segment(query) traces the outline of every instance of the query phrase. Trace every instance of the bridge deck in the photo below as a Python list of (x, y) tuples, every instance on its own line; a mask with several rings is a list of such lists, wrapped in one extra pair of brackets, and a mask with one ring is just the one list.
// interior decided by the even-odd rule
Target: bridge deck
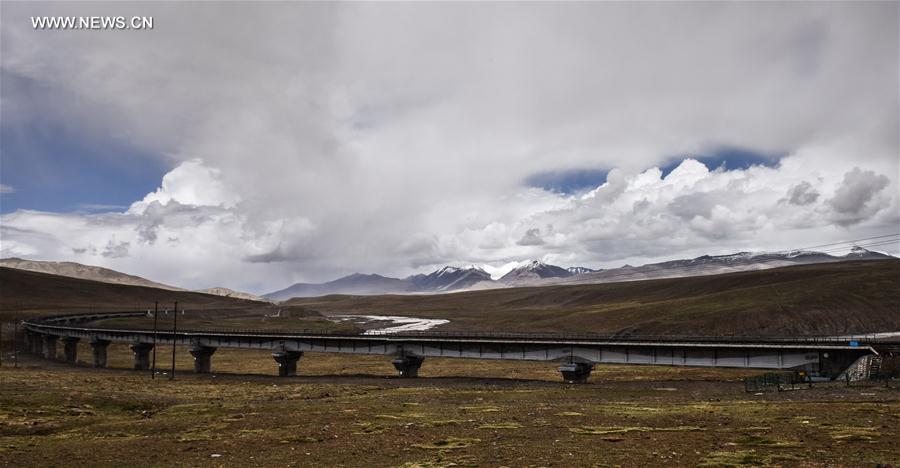
[(258, 330), (181, 330), (177, 332), (86, 326), (85, 322), (111, 318), (143, 316), (143, 312), (123, 312), (110, 314), (78, 314), (27, 321), (24, 327), (30, 332), (44, 337), (43, 354), (55, 356), (55, 340), (59, 338), (71, 341), (84, 339), (100, 346), (113, 342), (130, 343), (135, 351), (136, 367), (143, 366), (142, 355), (156, 344), (190, 346), (198, 363), (198, 372), (208, 371), (210, 355), (219, 347), (271, 350), (279, 366), (285, 360), (289, 376), (291, 367), (304, 351), (386, 355), (396, 357), (394, 363), (403, 376), (405, 367), (415, 364), (416, 370), (425, 357), (440, 357), (548, 361), (562, 362), (566, 368), (577, 367), (577, 378), (595, 364), (636, 364), (802, 370), (810, 374), (834, 377), (862, 356), (877, 353), (876, 346), (889, 344), (896, 340), (870, 337), (751, 338), (747, 337), (628, 337), (594, 334), (586, 334), (419, 332), (396, 334), (370, 334), (298, 333)]

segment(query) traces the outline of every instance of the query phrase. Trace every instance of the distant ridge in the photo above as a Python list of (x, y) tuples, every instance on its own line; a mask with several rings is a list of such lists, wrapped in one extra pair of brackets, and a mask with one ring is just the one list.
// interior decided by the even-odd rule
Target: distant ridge
[(149, 287), (177, 291), (185, 291), (184, 289), (169, 285), (152, 281), (141, 277), (127, 274), (110, 269), (71, 262), (59, 262), (30, 260), (18, 258), (5, 258), (0, 260), (0, 267), (4, 267), (68, 277), (115, 284)]
[(152, 309), (157, 301), (161, 308), (171, 307), (174, 301), (178, 301), (180, 306), (189, 309), (257, 309), (267, 312), (269, 304), (230, 297), (180, 290), (164, 289), (153, 287), (106, 282), (0, 266), (0, 318), (23, 317), (66, 312), (142, 310)]
[(267, 300), (259, 296), (252, 294), (233, 290), (228, 288), (220, 287), (215, 287), (194, 291), (199, 293), (210, 294), (226, 297), (256, 301), (267, 302)]
[(483, 269), (472, 266), (466, 267), (445, 266), (429, 274), (418, 274), (402, 279), (373, 275), (354, 274), (331, 282), (318, 284), (299, 283), (282, 290), (263, 295), (268, 300), (281, 301), (296, 297), (311, 297), (335, 294), (366, 295), (395, 294), (428, 294), (512, 287), (544, 286), (568, 284), (589, 284), (654, 279), (701, 276), (735, 272), (760, 270), (787, 266), (848, 261), (890, 259), (895, 257), (854, 246), (847, 255), (837, 256), (815, 251), (797, 250), (782, 252), (743, 252), (727, 255), (714, 256), (706, 255), (690, 259), (670, 261), (639, 266), (624, 265), (615, 269), (597, 270), (584, 267), (564, 268), (534, 260), (512, 270), (499, 279), (494, 281)]
[(262, 297), (269, 300), (280, 301), (296, 297), (312, 297), (336, 294), (371, 295), (395, 293), (406, 293), (414, 291), (414, 286), (411, 282), (394, 278), (390, 278), (375, 274), (362, 274), (356, 273), (325, 283), (296, 283), (284, 289), (263, 295)]
[(892, 256), (870, 251), (860, 247), (854, 247), (847, 255), (835, 256), (820, 252), (798, 250), (783, 252), (740, 252), (735, 254), (716, 256), (705, 255), (691, 259), (670, 261), (634, 267), (627, 265), (620, 268), (590, 272), (553, 282), (553, 284), (589, 284), (650, 279), (688, 277), (768, 269), (788, 266), (860, 260), (874, 260), (895, 258)]

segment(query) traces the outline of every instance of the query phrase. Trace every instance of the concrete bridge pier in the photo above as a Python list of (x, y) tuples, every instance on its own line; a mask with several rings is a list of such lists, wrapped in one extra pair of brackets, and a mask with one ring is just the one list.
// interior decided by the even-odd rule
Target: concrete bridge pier
[(47, 359), (56, 359), (57, 355), (57, 344), (58, 336), (49, 334), (43, 336), (43, 356)]
[(304, 353), (300, 351), (276, 350), (272, 352), (273, 359), (278, 363), (278, 375), (282, 377), (294, 376), (296, 375), (297, 363)]
[(43, 335), (35, 334), (32, 341), (32, 353), (39, 355), (43, 355), (44, 351)]
[(31, 335), (31, 352), (40, 356), (44, 354), (44, 336), (39, 333), (35, 333)]
[(401, 378), (413, 378), (417, 377), (418, 371), (424, 361), (423, 357), (408, 355), (403, 355), (393, 360), (392, 363), (398, 371)]
[(105, 368), (107, 365), (107, 349), (110, 343), (108, 340), (97, 339), (93, 339), (89, 342), (92, 348), (93, 367), (98, 368)]
[(62, 339), (64, 347), (63, 349), (64, 351), (65, 361), (72, 364), (75, 364), (77, 360), (77, 346), (80, 339), (76, 337), (65, 337)]
[(130, 347), (133, 352), (134, 362), (133, 368), (136, 370), (146, 370), (150, 368), (150, 353), (154, 346), (152, 343), (147, 343), (135, 342)]
[(211, 347), (194, 344), (190, 349), (190, 353), (194, 358), (194, 365), (195, 373), (211, 373), (211, 357), (217, 349), (216, 347)]
[(575, 362), (567, 363), (559, 367), (559, 369), (562, 374), (564, 380), (568, 383), (586, 383), (594, 367), (595, 364)]
[(29, 342), (29, 349), (31, 353), (39, 355), (43, 353), (43, 339), (41, 334), (35, 333), (27, 333), (30, 337)]

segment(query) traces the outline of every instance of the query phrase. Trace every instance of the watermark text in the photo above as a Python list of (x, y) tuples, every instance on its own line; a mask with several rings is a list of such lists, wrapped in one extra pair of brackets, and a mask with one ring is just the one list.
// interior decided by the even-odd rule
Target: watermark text
[(133, 16), (134, 17), (116, 16), (45, 16), (41, 17), (31, 17), (33, 29), (52, 30), (143, 30), (154, 29), (153, 17)]

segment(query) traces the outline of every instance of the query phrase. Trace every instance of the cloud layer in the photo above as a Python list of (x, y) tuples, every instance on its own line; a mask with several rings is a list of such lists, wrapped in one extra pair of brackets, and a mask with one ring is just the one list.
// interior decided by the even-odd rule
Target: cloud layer
[[(171, 168), (155, 190), (125, 209), (90, 213), (51, 213), (22, 210), (2, 216), (2, 255), (77, 261), (107, 266), (190, 287), (225, 286), (262, 293), (301, 280), (325, 280), (356, 271), (404, 275), (446, 263), (485, 263), (496, 269), (527, 257), (594, 267), (748, 249), (781, 249), (897, 231), (900, 223), (898, 196), (898, 5), (894, 3), (717, 3), (451, 4), (269, 4), (257, 9), (243, 4), (4, 4), (2, 66), (3, 79), (4, 125), (49, 121), (90, 134), (90, 139), (116, 138), (165, 161)], [(155, 16), (151, 32), (32, 31), (29, 15), (105, 14)], [(689, 157), (725, 146), (784, 156), (767, 166), (709, 168)], [(552, 189), (557, 180), (546, 174), (566, 174), (564, 181), (605, 180), (576, 194)], [(674, 162), (679, 166), (664, 177), (659, 169)], [(25, 85), (47, 90), (38, 94), (18, 88)]]

